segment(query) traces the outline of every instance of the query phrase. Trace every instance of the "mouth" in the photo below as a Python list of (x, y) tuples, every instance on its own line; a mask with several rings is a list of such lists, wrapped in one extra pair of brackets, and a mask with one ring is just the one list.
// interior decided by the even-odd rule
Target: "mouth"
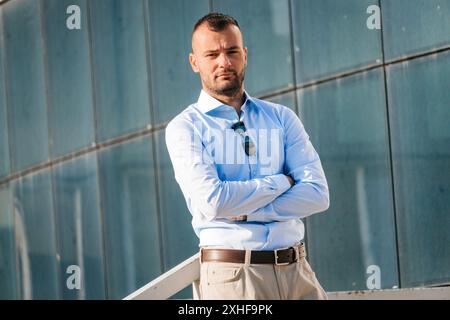
[(234, 76), (234, 74), (232, 73), (221, 73), (223, 74), (219, 74), (219, 75), (215, 77), (218, 78), (229, 78)]

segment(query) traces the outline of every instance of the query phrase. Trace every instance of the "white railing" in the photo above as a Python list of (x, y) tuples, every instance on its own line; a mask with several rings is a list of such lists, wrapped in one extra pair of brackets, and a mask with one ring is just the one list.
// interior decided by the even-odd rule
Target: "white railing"
[(170, 298), (172, 296), (188, 286), (198, 280), (200, 276), (200, 269), (199, 252), (163, 274), (141, 288), (124, 298), (124, 300), (161, 300)]
[[(124, 300), (163, 300), (169, 298), (183, 289), (192, 284), (194, 297), (198, 296), (194, 283), (198, 281), (200, 276), (200, 269), (199, 252), (152, 281), (146, 285), (124, 298)], [(327, 293), (330, 300), (450, 300), (450, 285), (445, 287), (392, 289), (355, 291), (329, 292)]]

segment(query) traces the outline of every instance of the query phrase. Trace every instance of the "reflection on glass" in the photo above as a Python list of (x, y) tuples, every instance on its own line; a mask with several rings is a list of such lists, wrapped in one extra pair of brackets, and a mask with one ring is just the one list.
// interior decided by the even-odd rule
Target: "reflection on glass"
[(390, 288), (398, 284), (395, 243), (394, 219), (385, 106), (383, 75), (381, 68), (372, 71), (299, 91), (299, 113), (312, 142), (320, 156), (329, 185), (330, 195), (330, 208), (325, 212), (306, 218), (308, 230), (308, 241), (311, 261), (326, 291), (367, 289), (367, 269), (377, 265), (381, 272), (381, 288)]
[(119, 0), (89, 0), (92, 49), (92, 65), (94, 69), (94, 85), (97, 119), (97, 137), (101, 141), (145, 127), (150, 121), (149, 96), (149, 81), (147, 73), (144, 14), (142, 1), (135, 1), (131, 2)]
[(347, 0), (343, 1), (329, 0), (302, 0), (300, 1), (292, 1), (293, 9), (293, 27), (297, 82), (304, 83), (336, 73), (343, 72), (368, 65), (379, 64), (382, 60), (381, 39), (380, 30), (367, 28), (367, 20), (370, 16), (366, 12), (368, 7), (377, 3), (372, 0)]
[(293, 86), (293, 72), (290, 42), (289, 13), (288, 0), (248, 0), (244, 1), (236, 0), (212, 0), (213, 10), (228, 14), (236, 18), (241, 28), (244, 38), (245, 45), (248, 49), (248, 67), (246, 73), (245, 86), (251, 95), (260, 95), (274, 90)]
[[(51, 137), (51, 150), (52, 156), (60, 156), (89, 145), (95, 140), (93, 117), (93, 105), (88, 33), (85, 1), (61, 0), (42, 0), (43, 30), (45, 42), (47, 69), (47, 84), (49, 107), (49, 122)], [(66, 27), (66, 20), (69, 16), (64, 14), (70, 5), (79, 5), (81, 12), (80, 18), (81, 30), (71, 30)]]
[(12, 196), (8, 185), (0, 186), (0, 299), (19, 299), (17, 290), (16, 289), (16, 262), (15, 255), (14, 232), (14, 225), (12, 205)]
[(8, 76), (7, 83), (9, 136), (11, 147), (12, 171), (17, 171), (37, 163), (48, 160), (48, 135), (45, 90), (45, 82), (41, 41), (39, 11), (39, 1), (18, 0), (7, 2), (2, 5), (3, 20), (4, 54), (6, 72)]
[(450, 114), (450, 98), (449, 94), (450, 80), (450, 52), (390, 66), (388, 70), (388, 85), (395, 189), (399, 234), (400, 265), (402, 285), (406, 287), (450, 282), (450, 216), (449, 212), (450, 194), (450, 128), (449, 124)]
[[(77, 159), (54, 167), (55, 199), (55, 212), (57, 217), (60, 241), (61, 273), (61, 279), (63, 299), (105, 299), (105, 292), (102, 235), (99, 202), (99, 197), (97, 191), (97, 167), (95, 154), (90, 154)], [(68, 280), (71, 286), (66, 285)]]
[(56, 242), (52, 200), (52, 191), (49, 171), (43, 171), (20, 179), (12, 184), (13, 196), (13, 205), (15, 232), (15, 239), (17, 259), (17, 272), (19, 272), (19, 288), (21, 299), (58, 299), (60, 296), (58, 291), (57, 276)]
[(102, 150), (99, 155), (99, 164), (101, 199), (105, 222), (104, 226), (106, 242), (106, 261), (108, 284), (108, 298), (120, 299), (146, 284), (161, 274), (161, 263), (157, 213), (155, 179), (151, 141), (148, 136), (137, 140)]

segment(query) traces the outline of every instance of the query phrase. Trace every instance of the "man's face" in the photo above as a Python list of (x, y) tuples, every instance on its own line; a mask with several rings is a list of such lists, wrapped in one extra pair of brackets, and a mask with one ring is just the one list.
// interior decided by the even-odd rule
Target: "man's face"
[(217, 95), (233, 96), (238, 93), (242, 87), (244, 79), (247, 60), (247, 48), (243, 48), (243, 42), (242, 35), (238, 27), (234, 25), (229, 25), (223, 30), (219, 32), (211, 31), (205, 23), (198, 28), (193, 35), (192, 42), (193, 52), (189, 57), (193, 71), (200, 74), (203, 87), (207, 92)]

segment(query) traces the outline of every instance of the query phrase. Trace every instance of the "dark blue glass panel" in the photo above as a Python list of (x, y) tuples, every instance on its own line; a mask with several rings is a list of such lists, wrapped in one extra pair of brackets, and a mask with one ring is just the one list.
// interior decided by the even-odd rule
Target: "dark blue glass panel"
[(381, 0), (383, 30), (384, 44), (386, 59), (389, 60), (450, 45), (450, 2), (446, 0)]
[(296, 67), (296, 77), (298, 83), (303, 83), (337, 73), (341, 73), (356, 68), (361, 68), (367, 65), (380, 64), (382, 60), (382, 54), (380, 30), (367, 28), (367, 19), (371, 16), (366, 13), (369, 6), (377, 3), (377, 1), (369, 0), (346, 0), (342, 1), (330, 0), (303, 0), (299, 1), (292, 1), (293, 15), (294, 44)]
[(296, 111), (296, 105), (295, 96), (296, 94), (294, 90), (293, 92), (289, 92), (284, 94), (275, 96), (267, 99), (267, 100), (275, 103), (280, 104), (289, 108), (293, 110), (294, 111)]
[(166, 147), (164, 135), (164, 131), (159, 131), (156, 135), (158, 162), (158, 181), (163, 233), (163, 246), (165, 257), (165, 267), (167, 270), (180, 263), (194, 254), (198, 251), (198, 239), (193, 230), (191, 223), (192, 217), (188, 209), (183, 195), (175, 179), (172, 165)]
[(17, 263), (16, 269), (18, 273), (20, 294), (23, 299), (56, 299), (60, 298), (58, 280), (58, 269), (54, 214), (53, 213), (51, 180), (49, 171), (43, 171), (27, 176), (13, 183), (12, 187), (14, 200), (13, 204), (15, 227)]
[(152, 92), (153, 96), (154, 122), (158, 124), (168, 121), (192, 103), (196, 101), (200, 93), (201, 85), (199, 78), (192, 70), (188, 58), (191, 51), (191, 32), (196, 21), (202, 16), (207, 13), (209, 8), (207, 0), (198, 0), (194, 1), (178, 0), (163, 1), (157, 0), (148, 0), (149, 30), (151, 49)]
[(299, 113), (312, 142), (320, 156), (329, 185), (330, 195), (330, 208), (325, 212), (306, 218), (308, 234), (308, 244), (311, 262), (326, 291), (356, 290), (368, 289), (367, 282), (372, 266), (379, 266), (380, 274), (381, 288), (391, 288), (398, 285), (396, 245), (391, 173), (390, 169), (383, 72), (381, 68), (372, 71), (315, 86), (299, 91)]
[(149, 93), (149, 78), (147, 72), (147, 64), (145, 38), (145, 28), (143, 2), (139, 0), (130, 1), (114, 0), (89, 0), (92, 49), (92, 63), (94, 70), (94, 92), (96, 105), (97, 123), (97, 138), (101, 141), (146, 127), (150, 122)]
[[(105, 299), (105, 291), (102, 230), (100, 212), (100, 201), (98, 193), (96, 154), (92, 153), (62, 164), (55, 167), (53, 173), (55, 188), (55, 212), (57, 217), (60, 242), (60, 262), (63, 299)], [(79, 282), (74, 278), (79, 276)], [(74, 267), (78, 269), (72, 271)], [(70, 286), (66, 285), (69, 281)]]
[(404, 287), (446, 283), (450, 282), (450, 216), (449, 212), (450, 194), (450, 107), (450, 96), (448, 88), (450, 87), (450, 53), (446, 53), (390, 66), (388, 70), (388, 84), (395, 190), (399, 234), (398, 239), (400, 258), (401, 282)]
[(11, 147), (12, 171), (17, 171), (46, 160), (49, 158), (47, 118), (43, 56), (43, 50), (41, 41), (40, 6), (38, 1), (17, 0), (8, 2), (2, 5), (3, 16), (4, 56), (7, 76), (6, 85), (8, 100), (8, 110), (9, 138)]
[[(53, 157), (60, 156), (87, 146), (95, 142), (93, 100), (87, 19), (86, 1), (58, 0), (42, 0), (43, 26), (46, 54), (48, 81), (49, 122), (51, 137), (51, 153)], [(80, 29), (67, 29), (66, 20), (70, 18), (71, 14), (66, 14), (66, 9), (72, 5), (77, 5), (80, 9)]]
[(16, 264), (14, 224), (13, 207), (13, 200), (9, 186), (10, 185), (0, 186), (0, 299), (19, 299), (16, 284)]
[(287, 0), (248, 0), (244, 1), (236, 0), (214, 0), (212, 2), (214, 11), (218, 11), (232, 16), (237, 19), (244, 37), (244, 43), (248, 50), (248, 67), (246, 73), (246, 77), (245, 86), (251, 95), (258, 95), (270, 92), (277, 89), (291, 87), (294, 85), (293, 74), (293, 60), (291, 52), (291, 40), (289, 22), (289, 6)]
[(3, 33), (2, 10), (0, 6), (0, 178), (1, 178), (9, 174), (9, 151), (8, 138), (7, 123), (6, 102), (5, 81), (6, 81), (3, 64), (3, 52), (4, 48), (3, 39)]
[(161, 274), (162, 269), (160, 253), (159, 228), (157, 212), (155, 178), (151, 139), (148, 136), (134, 141), (130, 141), (101, 151), (99, 161), (101, 199), (105, 217), (106, 259), (108, 290), (108, 298), (120, 299), (146, 284)]

